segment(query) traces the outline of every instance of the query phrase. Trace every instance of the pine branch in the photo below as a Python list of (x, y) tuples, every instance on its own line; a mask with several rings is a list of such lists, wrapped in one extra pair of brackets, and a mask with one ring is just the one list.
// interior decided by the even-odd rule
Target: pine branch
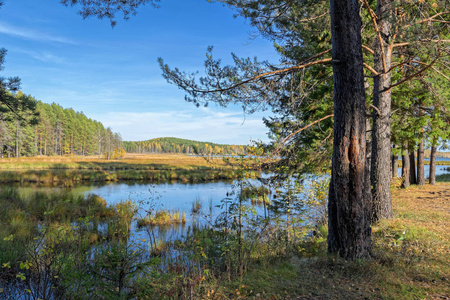
[(295, 135), (306, 129), (319, 122), (321, 122), (321, 121), (331, 117), (334, 117), (334, 114), (329, 114), (331, 115), (326, 116), (311, 123), (292, 133), (281, 142), (281, 144), (284, 144)]
[(332, 61), (332, 58), (328, 58), (311, 62), (308, 62), (327, 53), (332, 51), (329, 49), (318, 54), (306, 60), (298, 65), (283, 69), (268, 72), (260, 74), (256, 76), (252, 77), (230, 86), (226, 87), (220, 87), (216, 89), (210, 90), (197, 89), (192, 85), (188, 86), (191, 92), (205, 94), (216, 93), (220, 93), (228, 91), (257, 80), (260, 79), (282, 74), (297, 70), (301, 70), (314, 65), (328, 63)]

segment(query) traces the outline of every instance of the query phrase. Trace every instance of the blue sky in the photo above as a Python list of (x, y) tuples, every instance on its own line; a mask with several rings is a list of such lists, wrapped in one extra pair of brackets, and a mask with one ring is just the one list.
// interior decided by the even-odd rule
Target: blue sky
[(78, 111), (82, 111), (89, 117), (97, 120), (121, 133), (124, 140), (142, 140), (159, 137), (170, 136), (222, 143), (246, 144), (252, 139), (267, 140), (266, 130), (261, 119), (270, 112), (244, 116), (240, 107), (220, 108), (212, 105), (207, 108), (198, 108), (184, 101), (184, 93), (176, 87), (168, 84), (162, 77), (156, 60), (161, 56), (169, 65), (187, 71), (202, 71), (207, 46), (214, 45), (214, 56), (222, 58), (225, 63), (230, 61), (231, 51), (242, 57), (253, 56), (274, 62), (278, 59), (271, 42), (259, 37), (255, 39), (249, 38), (254, 31), (243, 18), (234, 18), (232, 10), (217, 3), (209, 3), (205, 0), (162, 0), (159, 8), (155, 9), (149, 5), (140, 8), (137, 15), (126, 21), (119, 19), (116, 27), (111, 28), (109, 21), (92, 18), (84, 20), (77, 13), (77, 8), (61, 6), (58, 0), (6, 0), (0, 11), (0, 46), (8, 50), (3, 76), (19, 76), (22, 80), (22, 91), (48, 103), (55, 102), (66, 108), (71, 107)]

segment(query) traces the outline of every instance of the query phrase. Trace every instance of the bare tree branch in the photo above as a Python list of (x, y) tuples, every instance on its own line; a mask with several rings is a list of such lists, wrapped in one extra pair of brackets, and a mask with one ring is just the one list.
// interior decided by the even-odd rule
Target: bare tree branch
[(416, 23), (419, 24), (431, 21), (438, 22), (449, 23), (448, 21), (442, 20), (435, 20), (436, 17), (447, 14), (450, 14), (450, 11), (444, 11), (446, 12), (441, 12), (434, 15), (426, 19), (420, 20), (420, 21)]
[(382, 53), (382, 57), (383, 69), (384, 73), (388, 73), (386, 63), (385, 54), (383, 46), (383, 39), (382, 39), (380, 30), (379, 30), (376, 18), (377, 18), (375, 13), (374, 12), (370, 7), (367, 1), (368, 0), (362, 0), (364, 5), (365, 5), (368, 10), (370, 16), (374, 25), (375, 31), (376, 29), (378, 40), (379, 38), (380, 48)]
[(284, 144), (295, 135), (306, 129), (319, 122), (321, 122), (321, 121), (331, 117), (334, 117), (334, 114), (329, 114), (331, 115), (326, 116), (311, 123), (292, 133), (284, 139), (281, 143), (282, 144)]
[(366, 45), (362, 45), (362, 48), (371, 53), (372, 54), (376, 53), (373, 51), (375, 50), (373, 50), (367, 46)]
[(417, 43), (433, 42), (437, 43), (441, 42), (445, 43), (449, 43), (450, 41), (450, 40), (442, 40), (428, 39), (430, 40), (424, 39), (426, 40), (422, 40), (410, 42), (397, 43), (392, 45), (393, 48), (398, 47), (405, 46)]
[(368, 106), (376, 110), (379, 117), (382, 117), (381, 111), (375, 106), (371, 104)]
[(383, 90), (384, 93), (392, 88), (402, 84), (407, 81), (419, 75), (425, 71), (433, 66), (440, 57), (440, 55), (437, 57), (429, 64), (428, 65), (417, 72), (398, 82), (394, 84)]
[(370, 71), (376, 76), (380, 75), (379, 74), (378, 72), (366, 63), (363, 63), (364, 67), (368, 69)]

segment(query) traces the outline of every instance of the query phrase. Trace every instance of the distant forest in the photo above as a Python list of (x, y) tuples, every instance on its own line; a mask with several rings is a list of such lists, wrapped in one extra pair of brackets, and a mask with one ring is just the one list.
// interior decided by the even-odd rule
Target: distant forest
[(212, 155), (238, 155), (247, 153), (247, 146), (241, 145), (230, 145), (210, 143), (196, 141), (170, 137), (163, 138), (159, 138), (143, 141), (123, 141), (123, 147), (127, 153), (178, 153), (189, 154)]
[(27, 102), (28, 110), (4, 110), (0, 115), (0, 141), (1, 157), (14, 157), (44, 155), (98, 155), (108, 159), (122, 157), (124, 153), (120, 134), (112, 132), (111, 128), (105, 128), (103, 124), (87, 117), (81, 112), (77, 112), (70, 108), (66, 109), (55, 103), (47, 104), (37, 100), (19, 91), (15, 96), (18, 102)]
[[(450, 158), (450, 152), (439, 152), (439, 150), (436, 154), (436, 157), (445, 158)], [(425, 156), (426, 158), (430, 158), (430, 152), (432, 151), (428, 150), (425, 150)]]

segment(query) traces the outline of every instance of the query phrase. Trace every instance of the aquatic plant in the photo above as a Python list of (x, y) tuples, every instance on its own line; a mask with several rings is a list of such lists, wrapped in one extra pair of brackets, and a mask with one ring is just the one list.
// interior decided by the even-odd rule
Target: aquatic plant
[(148, 226), (166, 226), (180, 224), (186, 224), (186, 219), (184, 211), (181, 215), (179, 210), (165, 210), (163, 209), (161, 210), (152, 211), (142, 218), (138, 218), (136, 221), (138, 227)]
[(193, 202), (192, 203), (191, 210), (191, 214), (194, 215), (198, 214), (202, 208), (202, 202), (201, 198), (197, 196)]

